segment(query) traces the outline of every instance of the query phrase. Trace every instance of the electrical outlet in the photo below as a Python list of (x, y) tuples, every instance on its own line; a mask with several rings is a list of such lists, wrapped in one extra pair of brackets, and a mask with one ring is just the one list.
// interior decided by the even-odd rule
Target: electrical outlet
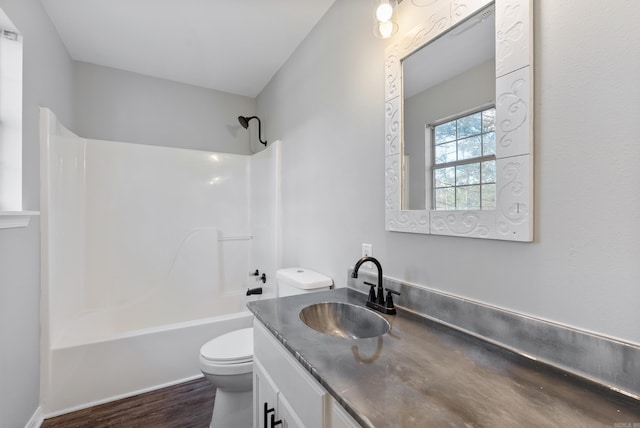
[(366, 256), (372, 257), (372, 244), (367, 244), (363, 243), (362, 246), (362, 257), (368, 257)]
[[(362, 257), (371, 257), (373, 256), (372, 251), (372, 244), (367, 244), (363, 243), (362, 246)], [(372, 262), (367, 262), (362, 265), (362, 266), (365, 270), (369, 271), (373, 270), (374, 266)]]

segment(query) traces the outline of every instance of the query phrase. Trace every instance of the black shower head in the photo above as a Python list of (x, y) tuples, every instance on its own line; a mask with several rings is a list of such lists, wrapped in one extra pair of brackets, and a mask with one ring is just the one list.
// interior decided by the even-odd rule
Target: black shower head
[(243, 116), (238, 116), (238, 120), (240, 124), (244, 129), (248, 129), (249, 123), (250, 120), (255, 119), (258, 121), (259, 127), (259, 140), (262, 144), (266, 146), (267, 145), (267, 141), (262, 141), (261, 134), (261, 123), (260, 119), (256, 116), (247, 117)]
[(245, 129), (249, 128), (248, 127), (248, 123), (249, 119), (247, 117), (243, 116), (239, 116), (238, 119), (239, 122), (241, 126)]

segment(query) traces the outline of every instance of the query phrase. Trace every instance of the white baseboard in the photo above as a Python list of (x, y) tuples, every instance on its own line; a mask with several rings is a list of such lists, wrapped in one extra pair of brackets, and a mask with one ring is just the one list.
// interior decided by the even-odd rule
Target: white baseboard
[(25, 426), (25, 428), (40, 428), (44, 420), (43, 416), (42, 407), (38, 407), (30, 419)]

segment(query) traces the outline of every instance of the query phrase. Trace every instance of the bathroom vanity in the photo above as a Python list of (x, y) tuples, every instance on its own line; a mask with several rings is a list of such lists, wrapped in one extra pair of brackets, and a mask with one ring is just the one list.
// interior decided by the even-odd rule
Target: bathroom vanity
[(347, 339), (319, 333), (301, 322), (299, 314), (302, 309), (318, 302), (342, 302), (364, 306), (367, 296), (349, 287), (329, 291), (254, 302), (247, 305), (256, 317), (254, 333), (254, 427), (266, 428), (281, 426), (296, 427), (418, 427), (463, 426), (490, 427), (513, 426), (612, 426), (617, 423), (640, 423), (640, 403), (634, 398), (466, 334), (399, 308), (396, 316), (385, 316), (392, 328), (385, 335), (363, 339)]
[(330, 427), (335, 428), (355, 428), (360, 426), (311, 375), (260, 322), (256, 321), (254, 327), (254, 428), (274, 428), (278, 426), (297, 428), (307, 427), (312, 428)]

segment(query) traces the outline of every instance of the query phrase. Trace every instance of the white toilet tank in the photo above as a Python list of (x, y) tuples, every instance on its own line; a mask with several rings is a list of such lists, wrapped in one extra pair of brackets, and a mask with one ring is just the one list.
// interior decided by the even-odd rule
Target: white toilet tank
[(283, 297), (317, 291), (329, 290), (333, 285), (333, 280), (324, 275), (308, 269), (298, 267), (281, 269), (276, 272), (276, 276), (278, 289), (278, 296)]

